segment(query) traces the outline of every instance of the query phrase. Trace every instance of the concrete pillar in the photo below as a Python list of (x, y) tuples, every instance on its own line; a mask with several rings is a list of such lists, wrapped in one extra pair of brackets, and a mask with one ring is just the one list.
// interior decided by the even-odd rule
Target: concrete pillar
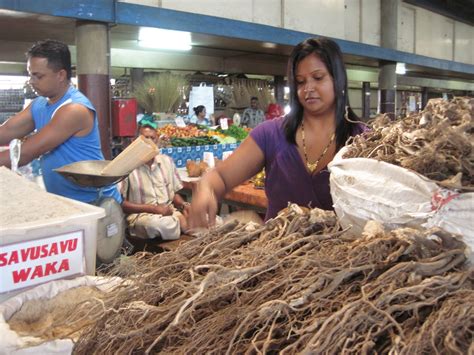
[(428, 88), (426, 87), (422, 87), (421, 100), (421, 110), (423, 110), (425, 108), (428, 101)]
[(285, 81), (283, 76), (279, 75), (275, 76), (274, 75), (275, 95), (276, 103), (277, 103), (282, 107), (284, 107), (284, 93)]
[(111, 120), (110, 111), (110, 80), (109, 76), (110, 60), (109, 33), (108, 25), (104, 23), (85, 21), (77, 21), (75, 33), (77, 53), (77, 73), (79, 90), (87, 96), (93, 104), (97, 112), (101, 141), (102, 151), (106, 159), (111, 159)]
[(379, 75), (379, 111), (382, 113), (387, 113), (392, 119), (395, 118), (396, 87), (396, 63), (383, 63)]
[[(396, 62), (387, 62), (382, 64), (381, 70), (379, 74), (379, 109), (381, 113), (388, 113), (393, 119), (395, 116), (396, 88), (397, 80), (395, 72), (396, 68)], [(385, 0), (381, 2), (381, 46), (386, 48), (397, 49), (397, 42), (398, 32), (397, 28), (398, 24), (398, 11), (400, 0)]]
[(362, 117), (367, 121), (370, 117), (370, 82), (363, 82), (362, 85)]
[(382, 0), (381, 3), (381, 46), (386, 48), (397, 49), (397, 41), (398, 11), (400, 0)]

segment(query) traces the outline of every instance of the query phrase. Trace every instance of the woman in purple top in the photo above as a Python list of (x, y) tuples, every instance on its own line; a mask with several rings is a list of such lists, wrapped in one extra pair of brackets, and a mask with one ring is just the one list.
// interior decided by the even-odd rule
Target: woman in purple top
[(258, 173), (264, 166), (266, 174), (265, 188), (269, 204), (266, 219), (275, 217), (277, 213), (291, 202), (303, 206), (316, 207), (328, 210), (333, 209), (330, 193), (327, 165), (349, 137), (360, 133), (365, 129), (362, 125), (355, 123), (358, 119), (349, 105), (346, 72), (340, 47), (333, 40), (322, 39), (308, 39), (298, 44), (293, 50), (288, 63), (288, 82), (290, 90), (290, 113), (284, 117), (264, 122), (251, 131), (250, 135), (228, 159), (207, 174), (200, 182), (193, 196), (190, 217), (190, 226), (205, 226), (214, 224), (217, 211), (218, 200), (234, 187)]

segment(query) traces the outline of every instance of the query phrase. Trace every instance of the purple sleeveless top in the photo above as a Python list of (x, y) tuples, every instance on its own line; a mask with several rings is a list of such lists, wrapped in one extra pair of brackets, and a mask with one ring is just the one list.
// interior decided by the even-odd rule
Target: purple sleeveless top
[[(298, 152), (296, 145), (291, 144), (286, 140), (283, 127), (284, 117), (274, 119), (263, 122), (250, 132), (250, 135), (264, 153), (266, 178), (265, 183), (265, 190), (268, 200), (268, 207), (265, 219), (274, 218), (281, 209), (288, 207), (288, 202), (308, 207), (329, 210), (334, 210), (329, 185), (329, 172), (326, 166), (316, 174), (312, 175), (308, 172)], [(364, 125), (358, 125), (352, 135), (357, 135), (364, 131)]]

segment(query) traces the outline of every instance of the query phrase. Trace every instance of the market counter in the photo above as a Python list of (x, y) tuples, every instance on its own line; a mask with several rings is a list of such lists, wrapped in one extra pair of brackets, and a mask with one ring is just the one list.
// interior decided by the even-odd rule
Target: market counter
[[(268, 205), (268, 201), (264, 189), (255, 188), (253, 184), (248, 181), (238, 186), (224, 196), (222, 203), (232, 206), (255, 210), (256, 212), (265, 213)], [(187, 195), (191, 195), (192, 192), (200, 178), (196, 178), (188, 177), (186, 169), (178, 169), (183, 185), (183, 192)]]

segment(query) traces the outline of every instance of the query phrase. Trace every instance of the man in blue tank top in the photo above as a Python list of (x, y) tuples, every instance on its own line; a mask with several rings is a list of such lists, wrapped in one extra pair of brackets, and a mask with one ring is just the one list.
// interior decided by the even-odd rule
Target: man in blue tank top
[[(101, 150), (97, 114), (92, 104), (85, 96), (72, 86), (70, 81), (72, 72), (70, 53), (66, 44), (51, 40), (46, 40), (35, 44), (27, 53), (27, 68), (30, 78), (29, 83), (40, 97), (36, 99), (25, 109), (5, 122), (0, 128), (0, 145), (7, 145), (13, 138), (22, 139), (36, 130), (22, 145), (19, 165), (25, 165), (39, 156), (44, 180), (47, 191), (53, 193), (84, 202), (93, 202), (98, 196), (97, 190), (93, 188), (85, 188), (72, 183), (57, 173), (53, 169), (82, 160), (104, 160)], [(122, 200), (116, 186), (111, 186), (103, 189), (103, 195), (115, 198), (120, 204)], [(11, 163), (8, 152), (0, 152), (0, 166), (4, 165), (9, 167)]]

